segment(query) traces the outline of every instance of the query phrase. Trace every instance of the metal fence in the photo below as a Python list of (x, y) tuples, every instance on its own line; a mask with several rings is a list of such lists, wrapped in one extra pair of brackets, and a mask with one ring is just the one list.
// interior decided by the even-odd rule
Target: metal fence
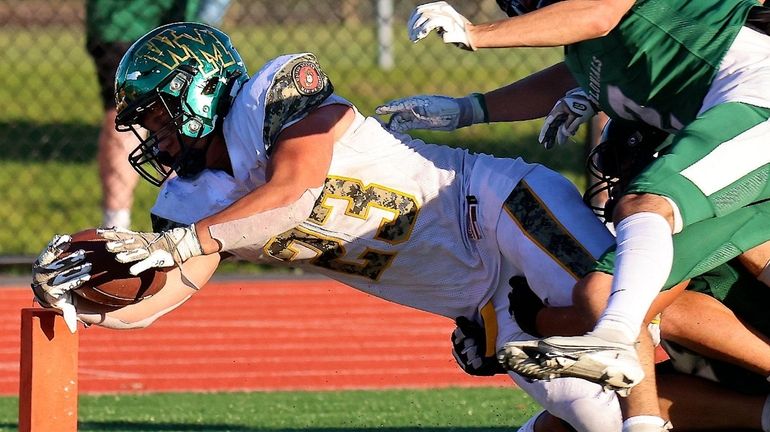
[[(25, 261), (37, 253), (54, 233), (76, 231), (100, 224), (102, 195), (96, 161), (98, 136), (103, 114), (93, 61), (85, 49), (85, 0), (0, 0), (0, 179), (0, 218), (4, 224), (0, 236), (0, 262)], [(377, 104), (396, 97), (419, 93), (458, 95), (490, 90), (560, 60), (560, 50), (493, 50), (471, 53), (443, 45), (437, 36), (413, 45), (407, 39), (405, 21), (414, 7), (423, 2), (402, 0), (231, 0), (219, 27), (230, 35), (253, 73), (268, 59), (283, 53), (314, 51), (335, 85), (338, 93), (356, 103), (365, 114), (372, 114)], [(431, 141), (468, 147), (475, 151), (507, 155), (525, 153), (531, 161), (542, 157), (533, 144), (519, 145), (518, 141), (532, 141), (537, 124), (515, 125), (481, 125), (451, 133), (425, 134)], [(476, 1), (453, 1), (457, 9), (476, 23), (505, 17), (493, 0)], [(149, 229), (148, 213), (157, 189), (141, 183), (135, 192), (132, 227), (136, 229)], [(556, 168), (573, 175), (579, 171), (580, 150), (555, 159)]]

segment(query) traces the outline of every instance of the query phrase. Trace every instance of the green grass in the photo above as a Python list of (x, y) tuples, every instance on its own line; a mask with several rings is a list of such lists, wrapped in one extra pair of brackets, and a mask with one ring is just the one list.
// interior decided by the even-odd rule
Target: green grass
[[(365, 430), (459, 432), (470, 431), (485, 432), (514, 430), (540, 409), (523, 391), (511, 388), (483, 388), (476, 389), (395, 390), (377, 391), (309, 392), (267, 392), (241, 393), (128, 395), (112, 396), (81, 396), (79, 403), (79, 431), (85, 431), (274, 431), (315, 431), (320, 432)], [(16, 430), (17, 402), (15, 398), (0, 398), (0, 431)]]
[[(82, 29), (77, 27), (0, 28), (0, 100), (6, 101), (0, 113), (0, 215), (4, 228), (0, 233), (0, 255), (36, 255), (54, 233), (77, 231), (100, 223), (100, 192), (95, 161), (97, 136), (101, 113), (92, 63), (85, 50)], [(459, 95), (496, 88), (559, 60), (560, 50), (495, 50), (473, 53), (447, 47), (437, 38), (430, 38), (419, 44), (411, 44), (399, 33), (395, 50), (396, 66), (391, 70), (381, 70), (376, 63), (377, 56), (374, 31), (370, 26), (321, 27), (304, 25), (262, 26), (228, 29), (253, 74), (268, 59), (283, 53), (311, 50), (316, 53), (334, 83), (338, 94), (350, 99), (366, 114), (371, 115), (376, 105), (392, 98), (419, 93), (436, 93)], [(468, 148), (473, 151), (511, 157), (522, 156), (530, 162), (541, 162), (560, 171), (582, 186), (582, 152), (580, 144), (546, 153), (535, 140), (540, 122), (526, 122), (520, 124), (480, 125), (454, 132), (415, 133), (427, 141)], [(149, 229), (148, 213), (157, 190), (143, 183), (137, 191), (133, 215), (136, 229)]]

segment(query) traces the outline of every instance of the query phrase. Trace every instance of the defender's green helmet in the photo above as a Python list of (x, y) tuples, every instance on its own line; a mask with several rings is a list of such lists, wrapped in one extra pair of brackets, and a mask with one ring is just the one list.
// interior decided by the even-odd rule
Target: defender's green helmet
[[(235, 92), (248, 77), (243, 61), (226, 34), (208, 25), (188, 22), (180, 22), (157, 27), (135, 42), (124, 55), (118, 67), (115, 80), (115, 94), (117, 109), (116, 128), (121, 131), (132, 130), (142, 142), (128, 159), (139, 173), (153, 184), (159, 185), (175, 170), (180, 177), (195, 175), (203, 169), (203, 153), (198, 146), (192, 145), (182, 149), (180, 156), (171, 161), (169, 155), (163, 155), (158, 146), (160, 139), (173, 131), (179, 135), (180, 144), (184, 144), (181, 138), (186, 137), (196, 140), (210, 135), (227, 112)], [(141, 124), (141, 115), (159, 103), (170, 117), (169, 125), (143, 139), (136, 126)]]

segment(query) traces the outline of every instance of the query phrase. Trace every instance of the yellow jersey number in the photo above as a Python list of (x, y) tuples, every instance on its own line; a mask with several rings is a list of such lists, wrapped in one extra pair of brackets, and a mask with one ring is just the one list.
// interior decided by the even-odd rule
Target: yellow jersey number
[[(419, 207), (414, 197), (378, 184), (365, 185), (360, 180), (329, 176), (326, 181), (321, 197), (307, 220), (321, 226), (325, 224), (332, 212), (332, 206), (327, 203), (332, 198), (343, 200), (347, 202), (344, 213), (348, 217), (369, 220), (371, 208), (381, 209), (393, 214), (392, 218), (381, 217), (373, 238), (392, 245), (408, 241), (414, 227)], [(389, 266), (398, 253), (368, 248), (353, 261), (346, 259), (345, 241), (300, 227), (296, 227), (271, 239), (265, 246), (266, 255), (287, 262), (295, 261), (299, 252), (296, 247), (298, 243), (315, 252), (315, 256), (309, 259), (310, 264), (346, 274), (357, 275), (376, 281)]]

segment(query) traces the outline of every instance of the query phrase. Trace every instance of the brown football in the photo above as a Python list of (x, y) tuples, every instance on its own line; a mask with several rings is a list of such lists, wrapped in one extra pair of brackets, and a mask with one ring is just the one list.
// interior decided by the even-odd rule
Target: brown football
[(140, 301), (154, 295), (164, 286), (166, 279), (166, 271), (159, 269), (149, 269), (136, 276), (130, 274), (129, 269), (132, 264), (124, 264), (117, 261), (114, 254), (107, 251), (105, 247), (106, 240), (101, 237), (96, 233), (96, 229), (88, 229), (72, 235), (72, 240), (64, 255), (81, 249), (85, 251), (86, 260), (92, 264), (91, 278), (78, 288), (71, 292), (79, 298), (75, 299), (77, 307), (100, 312), (115, 310)]

